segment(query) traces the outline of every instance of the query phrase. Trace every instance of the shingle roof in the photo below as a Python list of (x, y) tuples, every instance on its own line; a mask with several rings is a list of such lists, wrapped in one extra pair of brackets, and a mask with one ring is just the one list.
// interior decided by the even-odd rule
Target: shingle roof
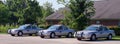
[(62, 20), (64, 17), (64, 11), (70, 11), (70, 9), (66, 7), (64, 8), (60, 8), (59, 10), (52, 14), (47, 17), (46, 16), (46, 20)]
[(45, 19), (47, 20), (60, 20), (64, 18), (64, 15), (60, 12), (56, 12), (52, 14)]
[(94, 3), (94, 7), (96, 8), (96, 12), (95, 15), (90, 19), (120, 19), (120, 0), (102, 0), (104, 1), (99, 1)]
[[(94, 11), (96, 11), (94, 16), (90, 18), (93, 19), (120, 19), (120, 0), (103, 0), (101, 1), (96, 1), (94, 2), (94, 6), (96, 10)], [(46, 18), (48, 20), (50, 19), (57, 20), (55, 19), (59, 20), (64, 18), (64, 15), (60, 12), (56, 12)], [(67, 9), (69, 8), (65, 8), (62, 10)]]

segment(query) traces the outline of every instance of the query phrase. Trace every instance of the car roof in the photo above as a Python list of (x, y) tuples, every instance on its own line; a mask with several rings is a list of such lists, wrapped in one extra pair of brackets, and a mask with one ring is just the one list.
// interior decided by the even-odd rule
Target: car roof
[(104, 25), (94, 25), (96, 24), (90, 26), (99, 27)]
[(52, 26), (62, 26), (64, 25), (60, 25), (57, 24), (55, 25)]
[(32, 24), (23, 24), (25, 25), (20, 25), (23, 26), (30, 26)]

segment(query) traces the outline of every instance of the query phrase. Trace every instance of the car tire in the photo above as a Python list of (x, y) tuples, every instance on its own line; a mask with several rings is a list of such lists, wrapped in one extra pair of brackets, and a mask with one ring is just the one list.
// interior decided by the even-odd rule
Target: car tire
[(10, 34), (11, 36), (15, 36), (15, 34)]
[(29, 34), (29, 36), (32, 36), (32, 34)]
[(111, 40), (112, 39), (112, 35), (110, 33), (107, 38), (107, 40)]
[(68, 33), (66, 37), (68, 38), (72, 38), (73, 37), (71, 32), (69, 33)]
[(21, 31), (20, 31), (16, 34), (19, 36), (23, 36), (23, 32)]
[(77, 38), (77, 40), (81, 41), (81, 38)]
[(61, 38), (63, 36), (58, 36), (58, 38)]
[(96, 35), (93, 34), (90, 38), (91, 41), (95, 41), (96, 39)]
[(41, 38), (45, 38), (45, 36), (40, 36)]
[(55, 33), (51, 33), (50, 36), (50, 38), (55, 38)]

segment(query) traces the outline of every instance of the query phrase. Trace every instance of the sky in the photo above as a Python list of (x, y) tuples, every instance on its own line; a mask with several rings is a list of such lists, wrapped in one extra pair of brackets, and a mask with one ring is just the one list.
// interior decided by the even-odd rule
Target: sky
[(57, 3), (57, 0), (36, 0), (38, 1), (40, 5), (42, 5), (47, 2), (51, 3), (53, 5), (52, 8), (55, 8), (53, 9), (57, 10), (62, 7), (64, 7), (64, 5), (60, 4)]
[[(47, 2), (51, 3), (53, 5), (52, 8), (56, 10), (57, 10), (62, 7), (64, 7), (64, 5), (60, 4), (57, 3), (57, 0), (36, 0), (38, 1), (40, 5), (42, 5)], [(3, 1), (5, 0), (1, 0)]]

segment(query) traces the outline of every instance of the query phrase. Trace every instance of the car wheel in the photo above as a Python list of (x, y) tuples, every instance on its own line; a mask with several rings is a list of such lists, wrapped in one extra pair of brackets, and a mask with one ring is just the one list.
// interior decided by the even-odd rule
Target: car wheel
[(90, 38), (90, 40), (94, 41), (95, 39), (96, 41), (96, 36), (94, 35), (93, 34)]
[(61, 38), (61, 36), (57, 36), (60, 38)]
[(72, 33), (68, 33), (67, 36), (67, 38), (72, 38)]
[(40, 36), (41, 38), (45, 38), (45, 36)]
[(112, 35), (110, 35), (112, 34), (108, 35), (107, 40), (111, 40), (112, 39)]
[(82, 38), (78, 38), (76, 39), (80, 41), (81, 39)]
[(15, 36), (15, 34), (10, 34), (11, 36)]
[(23, 36), (23, 32), (20, 31), (16, 34), (19, 36)]
[(29, 34), (29, 36), (32, 36), (32, 34)]
[(50, 38), (55, 38), (55, 33), (51, 33), (50, 36)]

